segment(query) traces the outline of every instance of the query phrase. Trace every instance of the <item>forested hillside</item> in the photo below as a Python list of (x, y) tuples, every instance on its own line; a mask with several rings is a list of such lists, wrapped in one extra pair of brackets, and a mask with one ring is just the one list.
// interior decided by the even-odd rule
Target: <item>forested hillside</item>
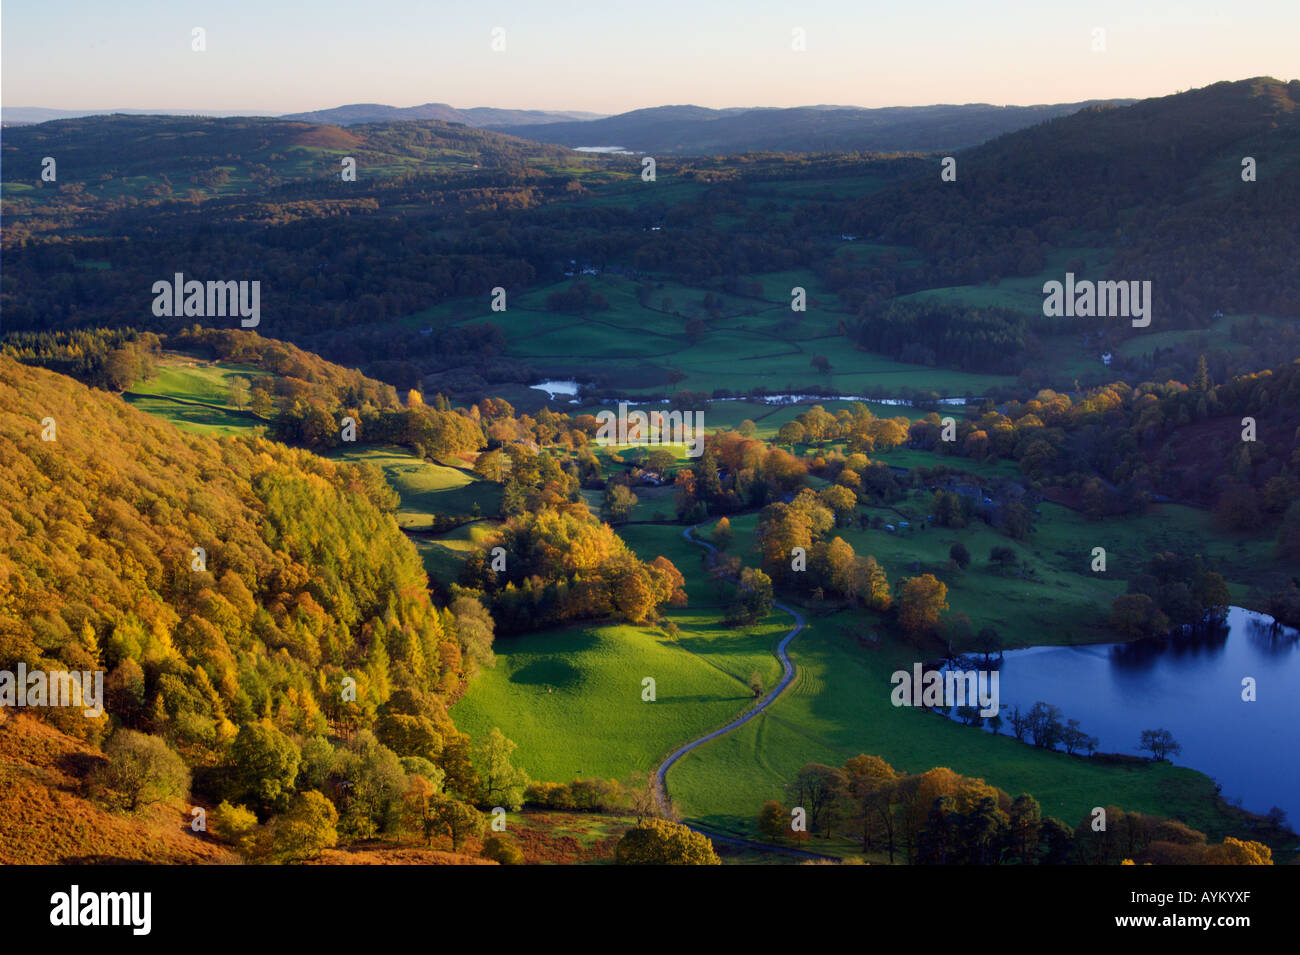
[[(929, 284), (955, 285), (1038, 273), (1049, 250), (1067, 244), (1116, 245), (1119, 251), (1108, 269), (1114, 278), (1151, 280), (1162, 328), (1204, 327), (1215, 311), (1300, 315), (1300, 277), (1292, 266), (1300, 256), (1295, 211), (1300, 205), (1300, 82), (1258, 78), (1220, 84), (1119, 108), (1097, 106), (998, 139), (959, 155), (955, 182), (940, 183), (937, 166), (928, 178), (826, 211), (841, 229), (923, 249), (930, 261)], [(1243, 182), (1243, 159), (1254, 159), (1256, 179)]]
[[(294, 752), (309, 740), (347, 737), (374, 728), (403, 755), (450, 759), (459, 738), (443, 707), (462, 687), (479, 648), (458, 637), (456, 617), (431, 605), (421, 561), (389, 515), (396, 498), (376, 471), (343, 466), (268, 441), (229, 439), (218, 442), (189, 437), (117, 400), (54, 374), (0, 358), (0, 495), (5, 496), (0, 538), (0, 668), (106, 670), (107, 716), (88, 720), (76, 709), (45, 710), (61, 730), (93, 743), (130, 729), (166, 740), (196, 773), (196, 787), (215, 797), (243, 798), (259, 810), (281, 807), (295, 786), (293, 774), (267, 790), (257, 772), (223, 771), (203, 784), (202, 767), (227, 765), (249, 733), (275, 739)], [(395, 735), (394, 722), (423, 726), (420, 744), (412, 751), (410, 727)]]

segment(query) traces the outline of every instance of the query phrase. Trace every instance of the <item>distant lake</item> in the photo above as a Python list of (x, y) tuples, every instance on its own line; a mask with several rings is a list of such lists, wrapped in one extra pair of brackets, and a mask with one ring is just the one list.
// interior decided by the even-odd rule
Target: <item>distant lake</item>
[(577, 398), (579, 383), (574, 380), (545, 380), (529, 387), (547, 392), (549, 398), (553, 399), (559, 395), (569, 396), (571, 401)]
[(583, 146), (579, 147), (574, 147), (574, 151), (590, 153), (615, 154), (632, 155), (630, 151), (620, 146)]
[[(1287, 628), (1271, 629), (1272, 617), (1233, 606), (1222, 629), (1210, 634), (1122, 644), (1033, 648), (1005, 653), (1000, 670), (1000, 714), (1005, 722), (1002, 732), (1010, 733), (1009, 708), (1018, 704), (1023, 712), (1039, 700), (1060, 707), (1064, 719), (1076, 718), (1084, 731), (1099, 739), (1098, 751), (1138, 754), (1141, 730), (1167, 728), (1183, 749), (1171, 762), (1204, 772), (1222, 785), (1223, 796), (1253, 812), (1264, 813), (1276, 805), (1287, 811), (1291, 826), (1300, 825), (1300, 632)], [(1255, 678), (1256, 702), (1242, 701), (1242, 679)], [(1106, 802), (1104, 793), (1098, 795), (1098, 805)]]

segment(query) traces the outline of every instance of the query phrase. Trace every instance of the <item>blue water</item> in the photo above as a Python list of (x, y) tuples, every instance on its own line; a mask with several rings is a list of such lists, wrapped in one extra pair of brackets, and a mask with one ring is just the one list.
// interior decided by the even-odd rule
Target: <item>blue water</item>
[[(1138, 754), (1141, 730), (1168, 728), (1183, 750), (1170, 761), (1204, 772), (1221, 784), (1224, 797), (1260, 814), (1276, 805), (1286, 811), (1292, 828), (1300, 824), (1300, 633), (1286, 628), (1270, 631), (1271, 617), (1232, 607), (1223, 630), (1211, 635), (1121, 644), (1072, 647), (1041, 647), (1005, 653), (1001, 666), (1000, 701), (1005, 733), (1010, 732), (1009, 709), (1018, 704), (1023, 712), (1040, 700), (1060, 707), (1064, 719), (1077, 718), (1083, 730), (1099, 739), (1098, 751)], [(1242, 702), (1242, 679), (1254, 677), (1256, 702)]]

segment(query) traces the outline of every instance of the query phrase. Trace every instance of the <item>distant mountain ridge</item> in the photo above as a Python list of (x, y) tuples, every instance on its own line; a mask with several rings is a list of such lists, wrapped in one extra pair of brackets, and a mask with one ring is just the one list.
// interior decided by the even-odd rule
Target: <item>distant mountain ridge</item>
[(925, 152), (967, 147), (1099, 104), (1130, 105), (1137, 100), (1118, 99), (1031, 106), (998, 106), (979, 104), (872, 108), (821, 106), (786, 108), (759, 107), (717, 110), (694, 106), (667, 106), (642, 109), (601, 119), (579, 122), (560, 122), (528, 125), (490, 124), (489, 129), (537, 141), (566, 146), (615, 145), (634, 151), (660, 154), (715, 155), (752, 151), (794, 152), (825, 151)]
[(39, 107), (3, 107), (0, 116), (5, 124), (34, 124), (54, 120), (106, 115), (140, 115), (238, 117), (260, 117), (309, 122), (327, 125), (353, 125), (378, 122), (433, 119), (479, 127), (495, 124), (523, 125), (604, 118), (606, 114), (573, 110), (551, 111), (478, 107), (459, 109), (443, 103), (428, 103), (411, 107), (397, 107), (380, 104), (351, 104), (332, 108), (281, 115), (266, 111), (162, 109), (59, 109)]
[(584, 122), (604, 118), (605, 114), (577, 111), (553, 111), (478, 107), (459, 109), (444, 103), (427, 103), (411, 107), (397, 107), (380, 104), (351, 104), (338, 107), (283, 115), (277, 118), (333, 125), (349, 125), (378, 122), (432, 119), (478, 127), (497, 125), (523, 126), (570, 121)]
[[(689, 105), (670, 105), (642, 108), (611, 116), (581, 111), (555, 111), (477, 107), (461, 109), (439, 102), (407, 107), (362, 103), (281, 115), (275, 119), (345, 127), (373, 123), (437, 120), (485, 129), (551, 145), (568, 146), (620, 146), (632, 151), (669, 155), (720, 155), (752, 151), (797, 152), (869, 151), (878, 152), (925, 152), (964, 148), (1096, 105), (1130, 105), (1136, 100), (1120, 99), (1026, 106), (996, 106), (988, 104), (941, 105), (870, 108), (829, 105), (793, 107), (735, 107), (718, 109)], [(102, 114), (95, 111), (57, 110), (29, 107), (3, 108), (3, 122), (13, 125)], [(143, 115), (145, 110), (115, 110), (117, 114)]]
[(145, 109), (131, 108), (109, 109), (60, 109), (37, 107), (5, 107), (0, 110), (0, 119), (5, 125), (26, 124), (36, 124), (55, 120), (114, 115), (151, 116), (159, 115), (171, 116), (240, 117), (257, 117), (267, 115), (253, 111), (225, 110)]

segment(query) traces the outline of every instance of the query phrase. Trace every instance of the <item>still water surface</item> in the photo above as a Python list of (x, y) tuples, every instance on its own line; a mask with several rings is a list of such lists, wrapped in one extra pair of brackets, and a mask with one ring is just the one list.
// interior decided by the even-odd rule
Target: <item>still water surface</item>
[[(1023, 711), (1040, 700), (1060, 707), (1064, 718), (1078, 718), (1083, 730), (1099, 739), (1098, 751), (1137, 754), (1142, 729), (1168, 728), (1183, 750), (1171, 761), (1203, 772), (1220, 782), (1226, 799), (1239, 798), (1245, 809), (1261, 813), (1276, 805), (1287, 811), (1291, 825), (1300, 824), (1300, 632), (1287, 628), (1273, 629), (1268, 616), (1233, 607), (1222, 630), (1211, 634), (1125, 644), (1033, 648), (1005, 653), (1000, 676), (1000, 713), (1006, 721), (1011, 707), (1018, 704)], [(1256, 702), (1243, 702), (1243, 678), (1254, 677)]]

